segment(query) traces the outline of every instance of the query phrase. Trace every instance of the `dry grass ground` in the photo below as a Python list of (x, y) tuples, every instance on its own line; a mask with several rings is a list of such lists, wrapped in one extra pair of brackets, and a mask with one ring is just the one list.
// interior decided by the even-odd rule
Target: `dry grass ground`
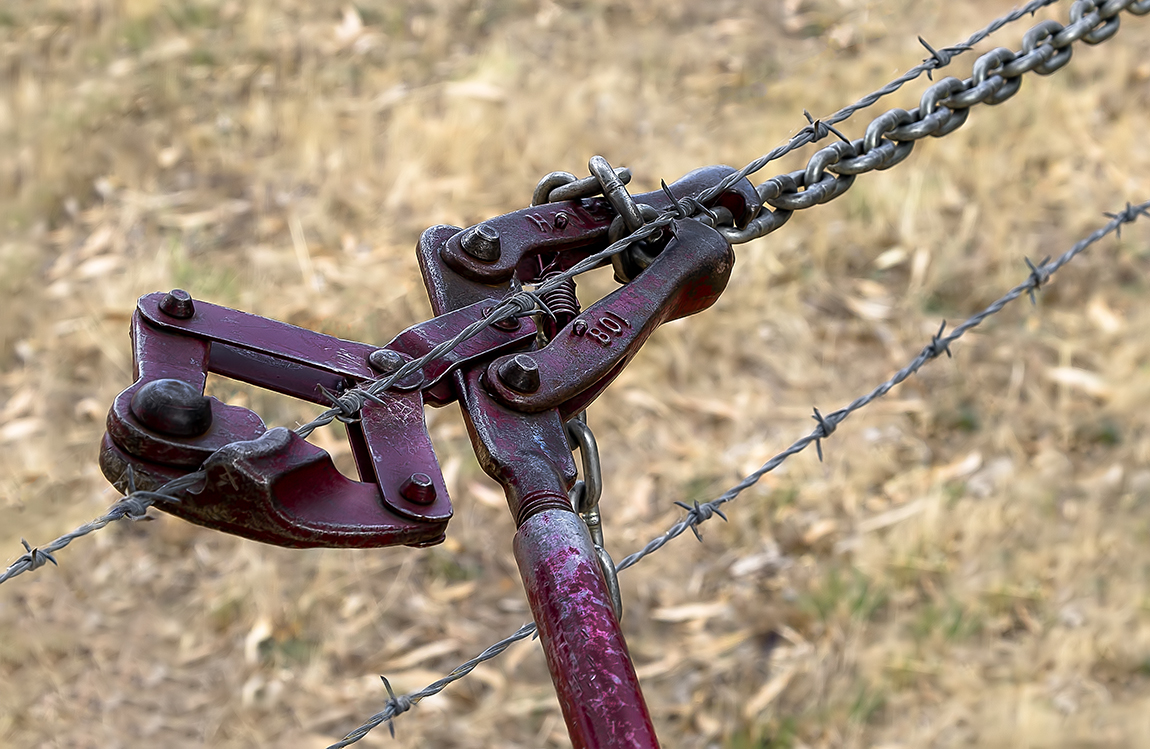
[[(471, 223), (525, 205), (538, 176), (557, 168), (581, 173), (593, 153), (634, 169), (641, 190), (707, 163), (743, 164), (805, 125), (800, 112), (829, 113), (922, 59), (915, 35), (949, 45), (1008, 9), (1009, 2), (913, 3), (908, 0), (748, 3), (675, 0), (370, 0), (351, 6), (295, 0), (6, 0), (0, 8), (0, 560), (15, 559), (20, 536), (41, 543), (100, 513), (114, 498), (95, 465), (105, 410), (131, 377), (127, 323), (137, 295), (178, 285), (203, 298), (353, 338), (381, 342), (429, 314), (411, 248), (426, 225)], [(804, 453), (730, 506), (731, 523), (707, 523), (702, 545), (687, 536), (623, 576), (626, 633), (666, 747), (1133, 747), (1150, 745), (1150, 558), (1150, 229), (1136, 224), (1066, 268), (1038, 299), (1007, 311), (829, 439), (825, 464)], [(861, 177), (846, 197), (798, 216), (772, 237), (741, 247), (733, 283), (713, 310), (662, 329), (589, 415), (605, 452), (607, 545), (619, 559), (681, 515), (672, 501), (710, 498), (810, 428), (810, 406), (832, 411), (887, 377), (918, 350), (942, 321), (965, 318), (1024, 277), (1023, 258), (1059, 253), (1125, 202), (1150, 197), (1150, 19), (1126, 18), (1118, 37), (1097, 48), (1078, 47), (1069, 67), (1047, 79), (1030, 78), (1008, 104), (980, 108), (955, 135), (925, 142), (896, 170)], [(479, 472), (458, 415), (453, 408), (428, 414), (457, 508), (445, 545), (427, 550), (286, 551), (237, 540), (166, 518), (108, 529), (61, 552), (60, 563), (0, 588), (0, 745), (18, 747), (322, 747), (383, 705), (382, 672), (402, 691), (421, 687), (529, 617), (509, 549), (513, 527), (497, 487)], [(540, 649), (528, 642), (398, 720), (396, 740), (377, 730), (363, 746), (540, 747), (568, 745)], [(258, 408), (270, 424), (295, 424), (315, 410), (219, 383), (216, 392)], [(991, 40), (1016, 48), (1029, 19)], [(588, 298), (613, 286), (602, 272), (581, 287)], [(925, 81), (888, 103), (913, 106)], [(345, 460), (336, 432), (314, 436)], [(842, 129), (861, 136), (864, 117)]]

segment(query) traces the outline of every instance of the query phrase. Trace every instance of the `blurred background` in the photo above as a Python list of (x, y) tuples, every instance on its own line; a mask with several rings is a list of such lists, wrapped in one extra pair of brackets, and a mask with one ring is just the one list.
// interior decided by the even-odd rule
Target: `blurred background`
[[(557, 168), (583, 175), (592, 154), (633, 169), (636, 193), (709, 163), (743, 164), (803, 128), (802, 109), (825, 116), (921, 61), (920, 33), (937, 48), (956, 43), (1010, 9), (1010, 2), (579, 0), (365, 0), (352, 4), (290, 0), (5, 0), (0, 22), (0, 563), (99, 514), (116, 498), (95, 465), (104, 417), (114, 396), (132, 382), (128, 322), (138, 295), (167, 288), (341, 336), (380, 343), (429, 314), (412, 247), (427, 225), (466, 225), (527, 205), (538, 177)], [(1150, 739), (1150, 336), (1150, 228), (1136, 223), (1073, 262), (1037, 298), (1008, 309), (825, 441), (825, 463), (808, 450), (728, 506), (729, 523), (713, 520), (622, 576), (628, 641), (665, 747), (1136, 747)], [(589, 413), (605, 462), (604, 520), (608, 548), (618, 560), (683, 515), (673, 502), (710, 499), (812, 428), (811, 406), (830, 412), (884, 380), (920, 350), (944, 319), (954, 325), (1027, 277), (1023, 259), (1059, 254), (1125, 204), (1150, 199), (1150, 19), (1125, 15), (1118, 36), (1095, 49), (1077, 44), (1070, 65), (1048, 79), (1030, 75), (1010, 102), (974, 110), (966, 126), (944, 139), (923, 141), (897, 169), (862, 176), (842, 199), (797, 215), (773, 236), (740, 247), (731, 287), (711, 311), (664, 327)], [(59, 562), (0, 588), (0, 745), (16, 747), (325, 747), (384, 705), (383, 673), (400, 692), (420, 688), (530, 619), (509, 547), (514, 529), (499, 488), (480, 472), (455, 406), (427, 414), (457, 511), (441, 547), (350, 552), (279, 550), (197, 528), (159, 513), (153, 523), (119, 523), (60, 552)], [(523, 643), (396, 721), (396, 739), (377, 729), (362, 746), (560, 747), (569, 745), (538, 643)], [(259, 411), (269, 425), (295, 425), (317, 409), (215, 380), (211, 392)], [(916, 105), (925, 79), (839, 127), (851, 138), (886, 107)], [(340, 428), (316, 431), (312, 439), (348, 464)], [(1028, 18), (979, 46), (1019, 48)], [(580, 284), (586, 302), (615, 286), (603, 270)], [(756, 181), (802, 166), (809, 148), (762, 172)], [(947, 72), (966, 78), (975, 56), (965, 56)], [(1069, 1), (1038, 15), (1066, 21)]]

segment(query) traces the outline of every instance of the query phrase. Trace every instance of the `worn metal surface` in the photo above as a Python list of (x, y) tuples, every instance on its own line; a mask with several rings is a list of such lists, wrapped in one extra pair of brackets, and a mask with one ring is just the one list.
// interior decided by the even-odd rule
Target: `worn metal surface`
[[(185, 297), (176, 317), (165, 311), (174, 295), (156, 293), (141, 298), (133, 325), (134, 355), (138, 380), (115, 400), (108, 419), (108, 433), (101, 450), (101, 466), (109, 480), (126, 492), (132, 483), (151, 491), (186, 473), (203, 479), (157, 504), (163, 510), (201, 525), (279, 546), (371, 547), (396, 544), (423, 545), (440, 542), (453, 509), (423, 419), (423, 395), (417, 391), (390, 390), (366, 403), (348, 430), (361, 481), (349, 480), (338, 471), (326, 453), (285, 429), (268, 432), (255, 412), (202, 397), (208, 371), (316, 402), (329, 401), (328, 393), (372, 379), (376, 373), (369, 360), (379, 352), (374, 346), (336, 338)], [(526, 324), (513, 333), (489, 327), (480, 341), (495, 348), (534, 334), (533, 325)], [(411, 373), (421, 383), (435, 379), (474, 353), (463, 347), (428, 373)], [(465, 310), (429, 329), (447, 335), (482, 310)], [(188, 405), (207, 406), (210, 416), (186, 426)], [(408, 331), (403, 341), (418, 350), (420, 331)]]
[(734, 255), (727, 240), (718, 232), (696, 221), (675, 221), (670, 228), (673, 238), (643, 274), (587, 308), (557, 334), (547, 346), (529, 356), (537, 368), (537, 386), (529, 390), (516, 387), (499, 373), (514, 361), (511, 355), (495, 359), (488, 368), (487, 384), (500, 401), (520, 411), (535, 412), (563, 406), (568, 415), (582, 410), (621, 370), (660, 324), (704, 310), (717, 300), (725, 288), (734, 264)]
[[(460, 235), (451, 237), (443, 246), (441, 252), (448, 267), (465, 277), (488, 284), (505, 283), (515, 275), (525, 283), (536, 279), (531, 259), (540, 254), (562, 254), (564, 270), (604, 247), (610, 225), (617, 214), (607, 198), (593, 197), (537, 205), (487, 220), (483, 224), (497, 230), (501, 239), (501, 256), (494, 262), (479, 261), (464, 251)], [(731, 180), (730, 186), (712, 196), (715, 204), (730, 210), (742, 226), (743, 217), (749, 220), (758, 210), (760, 200), (750, 182), (743, 180)], [(671, 193), (680, 198), (693, 195), (731, 176), (737, 170), (724, 166), (709, 166), (692, 171), (669, 186)], [(672, 202), (667, 193), (660, 190), (632, 197), (635, 204), (650, 206), (660, 212), (671, 208)], [(623, 189), (622, 182), (617, 180), (616, 194)]]
[[(760, 186), (757, 194), (777, 211), (761, 214), (759, 222), (743, 229), (736, 223), (724, 230), (730, 241), (745, 241), (778, 227), (792, 211), (830, 200), (847, 190), (855, 174), (892, 166), (908, 156), (916, 139), (953, 131), (966, 118), (966, 109), (975, 103), (999, 103), (1019, 89), (1020, 74), (1031, 70), (1046, 75), (1067, 62), (1071, 42), (1080, 39), (1092, 43), (1108, 38), (1117, 28), (1116, 16), (1123, 8), (1139, 15), (1150, 11), (1150, 2), (1111, 1), (1106, 3), (1076, 2), (1067, 28), (1045, 21), (1028, 34), (1021, 53), (997, 50), (979, 60), (969, 80), (945, 79), (931, 89), (915, 111), (892, 110), (874, 121), (863, 140), (834, 144), (815, 155), (804, 170), (777, 177)], [(1032, 266), (1029, 280), (948, 336), (936, 335), (914, 362), (878, 388), (839, 411), (823, 416), (816, 411), (817, 429), (730, 492), (731, 498), (784, 458), (829, 435), (843, 418), (880, 396), (927, 362), (947, 350), (947, 344), (1013, 299), (1038, 287), (1051, 273), (1097, 238), (1146, 211), (1144, 204), (1116, 215), (1113, 223), (1074, 248), (1055, 263)], [(639, 229), (645, 235), (625, 238), (629, 242), (652, 236), (673, 221), (701, 212), (708, 198), (726, 190), (725, 181), (751, 173), (781, 153), (763, 158), (687, 201), (668, 201), (668, 212)], [(273, 449), (237, 450), (226, 470), (238, 469), (246, 481), (261, 483), (261, 467), (251, 468), (285, 446), (265, 434)], [(530, 502), (523, 491), (513, 507), (523, 528), (560, 510)], [(137, 517), (160, 492), (132, 491), (118, 515), (102, 517), (103, 525), (119, 517)], [(439, 343), (409, 372), (396, 371), (393, 384), (459, 345), (468, 326), (453, 340)], [(674, 536), (719, 512), (717, 502), (695, 506)], [(52, 548), (32, 549), (20, 560), (25, 567), (5, 574), (0, 580), (49, 561)], [(807, 134), (788, 145), (788, 149), (828, 136), (833, 121), (812, 122)], [(195, 319), (197, 307), (165, 298), (164, 306), (174, 319)], [(458, 387), (478, 396), (482, 389), (481, 377), (460, 371), (453, 377)], [(208, 471), (185, 474), (182, 482), (158, 487), (172, 496), (193, 487), (188, 478), (207, 479)], [(495, 326), (516, 314), (506, 305), (502, 312), (484, 316), (481, 327)], [(944, 65), (958, 48), (932, 52), (934, 65), (922, 68), (928, 70)], [(340, 409), (328, 418), (351, 418), (366, 407), (362, 402), (357, 409)], [(564, 473), (542, 483), (563, 485), (568, 479)], [(82, 532), (93, 530), (97, 524), (61, 539), (57, 549)], [(619, 566), (625, 567), (642, 557), (637, 554)], [(602, 258), (588, 254), (583, 260), (599, 262)], [(410, 474), (402, 486), (409, 487), (415, 474)], [(379, 390), (373, 388), (367, 395), (378, 396)], [(531, 505), (533, 513), (518, 512)], [(475, 400), (487, 409), (492, 403)], [(671, 534), (650, 549), (659, 548)], [(544, 491), (549, 496), (555, 493), (550, 487)], [(228, 458), (226, 449), (217, 457)], [(393, 698), (399, 705), (404, 698)]]
[(571, 512), (552, 510), (533, 515), (517, 532), (514, 543), (515, 556), (534, 616), (573, 746), (577, 749), (640, 749), (659, 746), (625, 642), (620, 632), (610, 597), (606, 593), (599, 562), (586, 526)]

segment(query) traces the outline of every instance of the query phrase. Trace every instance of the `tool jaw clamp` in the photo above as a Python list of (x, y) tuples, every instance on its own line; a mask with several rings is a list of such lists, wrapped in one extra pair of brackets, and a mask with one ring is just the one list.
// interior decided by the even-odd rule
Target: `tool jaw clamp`
[[(577, 475), (564, 424), (591, 403), (627, 364), (658, 325), (713, 305), (729, 279), (735, 257), (723, 235), (693, 219), (676, 220), (645, 250), (654, 256), (627, 284), (580, 313), (574, 296), (565, 318), (549, 320), (545, 335), (529, 315), (488, 326), (436, 358), (427, 355), (474, 325), (526, 283), (539, 284), (544, 273), (562, 272), (606, 247), (616, 209), (608, 199), (591, 197), (550, 203), (497, 217), (469, 230), (437, 225), (422, 234), (416, 252), (436, 317), (406, 330), (384, 347), (340, 339), (191, 298), (180, 290), (141, 297), (132, 324), (136, 382), (114, 400), (99, 459), (105, 475), (121, 490), (154, 490), (171, 479), (195, 473), (203, 480), (155, 506), (198, 524), (278, 546), (363, 548), (400, 544), (421, 547), (441, 542), (453, 508), (423, 418), (424, 407), (459, 401), (481, 466), (504, 487), (517, 526), (546, 509), (572, 511), (569, 494)], [(359, 412), (342, 414), (360, 480), (344, 477), (325, 452), (286, 428), (267, 429), (257, 413), (203, 395), (209, 372), (326, 406), (342, 391), (364, 388), (414, 359), (423, 364), (386, 390), (372, 389)], [(717, 200), (741, 226), (761, 207), (755, 189), (744, 178)], [(734, 172), (728, 166), (694, 171), (669, 188), (674, 195), (692, 195)], [(644, 213), (672, 208), (669, 192), (659, 191), (633, 198)]]

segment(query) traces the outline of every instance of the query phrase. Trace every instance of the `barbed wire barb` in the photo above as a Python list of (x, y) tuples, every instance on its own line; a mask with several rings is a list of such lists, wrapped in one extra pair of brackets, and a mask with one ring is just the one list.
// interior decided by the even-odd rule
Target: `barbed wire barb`
[(1028, 289), (1028, 294), (1032, 306), (1036, 306), (1036, 298), (1035, 291), (1039, 289), (1049, 278), (1050, 273), (1045, 269), (1050, 260), (1050, 256), (1046, 256), (1036, 267), (1028, 257), (1024, 258), (1026, 264), (1031, 271), (1030, 280), (1032, 284)]
[(937, 50), (930, 45), (920, 34), (917, 38), (920, 43), (927, 49), (931, 56), (923, 61), (924, 66), (928, 64), (932, 61), (937, 64), (927, 70), (926, 74), (929, 80), (933, 81), (933, 72), (935, 68), (948, 66), (953, 56), (972, 49), (972, 44), (966, 43), (947, 47)]
[[(493, 325), (515, 316), (551, 312), (541, 297), (572, 277), (598, 266), (604, 260), (667, 226), (675, 217), (707, 211), (705, 204), (740, 180), (796, 149), (832, 134), (850, 143), (834, 126), (924, 74), (933, 81), (932, 74), (1000, 28), (1059, 0), (1035, 0), (996, 20), (961, 44), (936, 50), (920, 36), (919, 40), (931, 56), (893, 81), (825, 118), (817, 119), (804, 110), (808, 124), (782, 146), (758, 158), (698, 195), (672, 202), (673, 207), (628, 236), (624, 237), (530, 290), (514, 285), (510, 294), (485, 315), (449, 340), (441, 343), (420, 358), (408, 362), (391, 374), (339, 394), (327, 393), (334, 405), (311, 421), (295, 429), (304, 438), (316, 428), (355, 417), (366, 401), (378, 401), (378, 394)], [(1114, 231), (1119, 237), (1122, 225), (1150, 215), (1150, 202), (1135, 205), (1128, 202), (1122, 211), (1104, 214), (1112, 220), (1051, 263), (1049, 256), (1037, 265), (1025, 258), (1030, 274), (1027, 279), (994, 303), (944, 336), (945, 322), (916, 358), (891, 378), (844, 408), (824, 415), (815, 407), (816, 428), (711, 502), (675, 503), (687, 510), (687, 516), (616, 566), (620, 571), (634, 565), (689, 528), (700, 541), (699, 525), (715, 515), (727, 519), (721, 508), (789, 458), (815, 443), (820, 462), (823, 458), (822, 444), (849, 415), (878, 399), (944, 352), (952, 356), (948, 345), (1025, 293), (1035, 305), (1035, 293), (1056, 271), (1095, 242)], [(21, 538), (25, 552), (0, 575), (0, 583), (50, 563), (59, 566), (54, 554), (74, 540), (125, 518), (135, 521), (148, 519), (147, 509), (158, 502), (177, 502), (179, 494), (206, 478), (202, 470), (179, 477), (153, 490), (137, 490), (133, 474), (127, 473), (128, 492), (103, 515), (42, 547), (34, 547)], [(358, 740), (385, 721), (394, 737), (393, 718), (471, 672), (479, 664), (504, 652), (512, 643), (538, 634), (534, 624), (527, 625), (424, 689), (397, 697), (388, 681), (381, 676), (389, 697), (383, 710), (332, 748), (344, 747)]]
[(44, 546), (33, 549), (24, 539), (25, 553), (14, 561), (0, 576), (0, 584), (21, 574), (40, 568), (48, 561), (58, 566), (54, 553), (65, 547), (76, 539), (101, 529), (113, 522), (125, 519), (136, 521), (148, 519), (146, 512), (152, 505), (162, 501), (178, 501), (177, 493), (194, 486), (206, 476), (203, 472), (197, 471), (177, 478), (154, 490), (133, 490), (135, 477), (129, 474), (125, 477), (129, 484), (129, 492), (112, 505), (105, 514), (61, 536)]
[[(766, 474), (774, 470), (788, 458), (802, 451), (814, 442), (822, 460), (820, 442), (839, 425), (853, 413), (885, 395), (894, 387), (904, 381), (945, 350), (949, 354), (950, 344), (1024, 294), (1032, 294), (1038, 286), (1049, 281), (1055, 272), (1094, 243), (1140, 217), (1150, 217), (1150, 200), (1113, 214), (1105, 214), (1111, 221), (1079, 241), (1052, 263), (1049, 257), (1036, 267), (1028, 258), (1026, 262), (1031, 271), (1027, 279), (944, 336), (945, 322), (931, 340), (911, 362), (886, 381), (841, 409), (823, 417), (815, 408), (816, 429), (770, 459), (761, 467), (716, 499), (702, 505), (717, 508), (735, 499), (740, 493), (754, 485)], [(692, 515), (674, 525), (663, 534), (653, 539), (641, 550), (623, 559), (616, 567), (620, 571), (632, 566), (679, 535), (689, 526), (693, 528), (702, 520), (695, 520), (698, 515), (692, 508)]]

